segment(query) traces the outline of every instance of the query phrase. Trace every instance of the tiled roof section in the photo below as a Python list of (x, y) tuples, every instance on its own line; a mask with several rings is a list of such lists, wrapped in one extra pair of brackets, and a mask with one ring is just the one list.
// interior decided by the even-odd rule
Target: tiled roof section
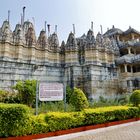
[(139, 34), (140, 36), (140, 32), (134, 29), (134, 28), (128, 27), (130, 28), (123, 33), (125, 35), (132, 33)]
[(110, 36), (118, 34), (123, 34), (123, 31), (117, 28), (111, 28), (113, 29), (109, 29), (104, 35), (105, 36)]

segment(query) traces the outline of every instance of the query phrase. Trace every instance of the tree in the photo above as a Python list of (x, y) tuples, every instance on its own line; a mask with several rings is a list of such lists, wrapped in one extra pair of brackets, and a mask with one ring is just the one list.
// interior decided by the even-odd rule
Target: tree
[(36, 89), (36, 80), (27, 80), (23, 81), (18, 81), (17, 83), (13, 88), (17, 90), (19, 94), (19, 97), (22, 103), (25, 104), (26, 104), (31, 107), (35, 103)]
[(75, 88), (74, 89), (74, 90), (70, 98), (69, 102), (74, 106), (76, 111), (80, 111), (86, 108), (88, 108), (89, 104), (87, 99), (85, 95), (81, 89)]
[(130, 97), (130, 102), (135, 106), (139, 106), (140, 102), (140, 90), (135, 90)]

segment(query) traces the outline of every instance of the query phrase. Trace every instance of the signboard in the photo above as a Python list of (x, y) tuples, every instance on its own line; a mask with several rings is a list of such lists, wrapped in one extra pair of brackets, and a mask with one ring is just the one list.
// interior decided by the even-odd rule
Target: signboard
[(59, 83), (40, 83), (39, 86), (39, 100), (42, 101), (58, 101), (63, 100), (63, 84)]

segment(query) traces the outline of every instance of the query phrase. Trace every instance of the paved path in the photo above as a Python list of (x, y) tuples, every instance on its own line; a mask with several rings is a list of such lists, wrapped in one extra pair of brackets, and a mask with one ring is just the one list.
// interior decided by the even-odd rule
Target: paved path
[(140, 140), (140, 121), (135, 121), (137, 122), (126, 123), (128, 124), (123, 124), (115, 126), (108, 127), (106, 128), (102, 128), (94, 130), (85, 131), (77, 133), (70, 134), (59, 136), (47, 138), (39, 139), (37, 140)]

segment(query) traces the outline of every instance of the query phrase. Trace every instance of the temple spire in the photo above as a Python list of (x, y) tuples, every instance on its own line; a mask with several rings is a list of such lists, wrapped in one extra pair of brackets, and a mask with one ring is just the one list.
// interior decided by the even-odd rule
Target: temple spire
[(75, 36), (75, 24), (73, 24), (73, 33)]
[(23, 10), (23, 23), (24, 25), (25, 15), (25, 9), (26, 7), (24, 5)]
[(20, 14), (21, 18), (21, 26), (23, 26), (23, 18), (22, 13)]
[(55, 32), (57, 35), (57, 25), (55, 25)]
[(103, 35), (103, 32), (102, 25), (100, 25), (101, 31), (101, 35)]
[(47, 24), (48, 30), (48, 38), (50, 35), (50, 24)]
[(93, 20), (91, 23), (91, 29), (93, 32)]
[(45, 31), (46, 33), (46, 28), (47, 22), (46, 20), (44, 26)]
[(8, 22), (10, 22), (10, 10), (8, 10)]

